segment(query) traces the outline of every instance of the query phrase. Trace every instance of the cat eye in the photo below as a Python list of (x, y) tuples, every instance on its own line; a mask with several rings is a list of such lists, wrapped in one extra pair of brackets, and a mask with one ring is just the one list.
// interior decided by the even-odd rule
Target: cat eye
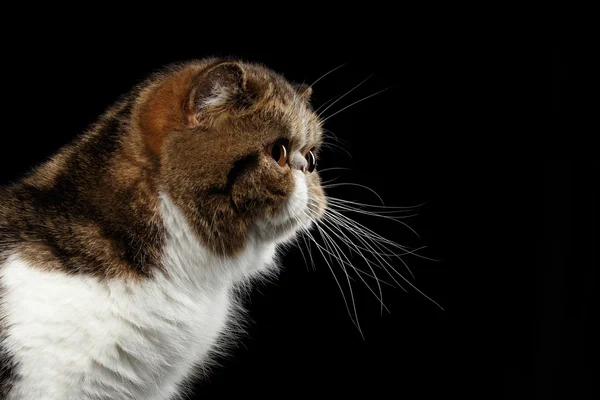
[(286, 142), (282, 140), (279, 140), (268, 146), (267, 151), (270, 156), (275, 160), (279, 166), (283, 167), (287, 161), (287, 153)]
[(308, 163), (307, 167), (306, 168), (309, 173), (311, 173), (315, 170), (316, 166), (316, 157), (313, 151), (311, 150), (305, 156)]

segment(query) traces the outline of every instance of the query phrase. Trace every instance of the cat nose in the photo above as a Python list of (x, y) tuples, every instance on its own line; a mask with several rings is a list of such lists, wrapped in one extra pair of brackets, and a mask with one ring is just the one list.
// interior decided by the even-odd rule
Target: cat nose
[(292, 156), (290, 161), (289, 161), (291, 168), (300, 170), (303, 172), (305, 172), (308, 165), (307, 159), (303, 157), (299, 152), (295, 152)]

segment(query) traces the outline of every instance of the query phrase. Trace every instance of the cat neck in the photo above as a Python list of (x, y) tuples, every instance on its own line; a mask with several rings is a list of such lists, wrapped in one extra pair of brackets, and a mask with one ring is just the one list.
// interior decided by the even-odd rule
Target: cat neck
[(208, 289), (216, 289), (249, 282), (254, 278), (268, 277), (276, 271), (276, 245), (259, 239), (253, 235), (249, 236), (243, 251), (233, 256), (227, 256), (216, 254), (201, 243), (189, 222), (181, 211), (166, 194), (160, 194), (160, 213), (164, 222), (165, 239), (162, 261), (163, 269), (167, 275), (175, 279), (180, 279), (194, 282)]

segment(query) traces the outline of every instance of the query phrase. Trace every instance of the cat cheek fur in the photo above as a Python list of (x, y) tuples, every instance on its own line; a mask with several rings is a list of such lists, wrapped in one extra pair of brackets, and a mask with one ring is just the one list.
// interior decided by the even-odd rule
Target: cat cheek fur
[(262, 148), (253, 144), (245, 146), (232, 140), (223, 132), (204, 131), (175, 133), (165, 142), (165, 155), (163, 161), (162, 179), (169, 195), (192, 223), (200, 239), (216, 253), (224, 255), (233, 255), (243, 250), (246, 243), (248, 232), (258, 219), (276, 215), (294, 190), (294, 182), (290, 168), (282, 170), (269, 159)]

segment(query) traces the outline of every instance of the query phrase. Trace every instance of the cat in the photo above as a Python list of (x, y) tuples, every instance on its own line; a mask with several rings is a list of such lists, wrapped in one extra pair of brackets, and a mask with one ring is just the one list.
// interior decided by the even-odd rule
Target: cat
[(277, 273), (280, 249), (292, 241), (300, 230), (307, 230), (326, 213), (327, 202), (316, 165), (323, 138), (322, 122), (310, 105), (312, 86), (291, 83), (264, 65), (232, 59), (211, 58), (182, 63), (157, 72), (124, 95), (85, 132), (18, 182), (0, 189), (0, 398), (8, 400), (93, 400), (123, 399), (166, 400), (184, 397), (187, 385), (210, 363), (211, 355), (227, 344), (242, 311), (235, 294), (237, 289)]

